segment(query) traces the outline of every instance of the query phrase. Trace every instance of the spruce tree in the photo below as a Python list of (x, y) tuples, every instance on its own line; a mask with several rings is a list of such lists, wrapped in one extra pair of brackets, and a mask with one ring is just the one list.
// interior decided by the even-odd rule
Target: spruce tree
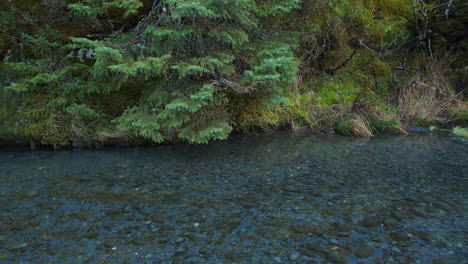
[[(282, 84), (294, 82), (297, 70), (298, 62), (293, 53), (296, 44), (293, 37), (261, 27), (259, 22), (273, 16), (280, 16), (299, 6), (299, 0), (269, 1), (237, 0), (165, 0), (154, 1), (148, 13), (140, 18), (134, 28), (125, 32), (115, 32), (99, 38), (71, 37), (69, 43), (56, 43), (45, 37), (23, 36), (38, 53), (38, 57), (33, 61), (8, 64), (23, 74), (22, 80), (8, 89), (31, 97), (24, 107), (30, 109), (28, 118), (34, 123), (41, 119), (56, 120), (56, 115), (67, 116), (85, 123), (83, 128), (92, 120), (103, 116), (92, 102), (94, 97), (108, 96), (127, 90), (137, 90), (138, 98), (127, 105), (127, 110), (115, 116), (112, 122), (118, 129), (157, 142), (180, 139), (196, 143), (205, 143), (213, 139), (225, 139), (232, 130), (233, 122), (227, 111), (228, 93), (256, 93), (260, 96), (279, 94)], [(106, 1), (102, 0), (86, 0), (68, 5), (75, 16), (82, 19), (98, 19), (112, 11), (119, 12), (124, 18), (139, 12), (143, 5), (143, 1), (125, 0)], [(68, 55), (68, 59), (57, 65), (53, 63), (54, 54)], [(45, 105), (38, 102), (38, 97), (48, 97)]]

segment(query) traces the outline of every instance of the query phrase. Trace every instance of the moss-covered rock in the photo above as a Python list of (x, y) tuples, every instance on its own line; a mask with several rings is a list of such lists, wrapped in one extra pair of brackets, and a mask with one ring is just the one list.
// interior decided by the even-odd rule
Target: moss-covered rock
[(452, 130), (448, 129), (439, 128), (435, 126), (430, 126), (429, 129), (430, 131), (435, 132), (441, 134), (448, 134), (452, 133)]
[(372, 116), (368, 118), (371, 129), (376, 132), (382, 133), (401, 134), (405, 134), (406, 132), (402, 129), (401, 124), (398, 120), (394, 119), (384, 119)]
[(452, 133), (458, 136), (459, 136), (463, 137), (468, 138), (468, 128), (458, 126), (453, 129)]

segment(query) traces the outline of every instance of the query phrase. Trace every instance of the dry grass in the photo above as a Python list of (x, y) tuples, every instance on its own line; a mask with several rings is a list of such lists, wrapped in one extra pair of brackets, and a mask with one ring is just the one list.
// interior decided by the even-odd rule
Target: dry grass
[(369, 122), (364, 118), (356, 114), (345, 114), (338, 118), (334, 126), (334, 130), (339, 134), (347, 136), (362, 137), (372, 137), (373, 135)]
[(400, 110), (400, 119), (408, 123), (420, 122), (431, 123), (445, 123), (447, 118), (446, 114), (454, 104), (456, 95), (447, 77), (449, 73), (451, 63), (453, 62), (454, 57), (450, 55), (446, 55), (435, 58), (425, 59), (424, 72), (407, 79), (404, 84), (399, 87), (398, 100), (398, 106)]
[(351, 120), (351, 126), (354, 136), (359, 137), (372, 137), (373, 135), (371, 128), (370, 130), (369, 122), (366, 120), (360, 117), (361, 118)]

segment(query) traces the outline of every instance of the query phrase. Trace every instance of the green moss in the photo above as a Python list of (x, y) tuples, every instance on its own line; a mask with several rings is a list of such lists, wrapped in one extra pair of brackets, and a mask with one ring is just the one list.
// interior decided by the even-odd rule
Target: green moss
[(441, 134), (448, 134), (452, 133), (452, 130), (448, 129), (446, 129), (438, 128), (434, 126), (430, 126), (429, 129), (430, 131), (435, 132)]
[(468, 128), (458, 126), (454, 128), (452, 132), (456, 135), (459, 136), (463, 137), (468, 138)]
[(376, 117), (372, 116), (368, 118), (370, 125), (371, 129), (376, 132), (383, 133), (388, 133), (397, 134), (402, 133), (403, 129), (402, 131), (401, 125), (399, 121), (395, 119), (383, 119)]
[(39, 143), (47, 145), (52, 145), (58, 147), (68, 146), (72, 140), (72, 135), (71, 131), (67, 128), (59, 125), (50, 120), (45, 120), (37, 123), (26, 126), (23, 128), (22, 132), (26, 137), (30, 138)]
[(451, 113), (449, 115), (449, 119), (454, 126), (457, 126), (468, 127), (468, 110), (464, 109), (460, 109), (462, 110), (455, 110)]
[(355, 97), (362, 89), (350, 80), (346, 80), (346, 78), (338, 79), (323, 80), (317, 83), (313, 89), (317, 91), (315, 101), (318, 105), (323, 106), (328, 106), (336, 104), (339, 104), (343, 106), (348, 105), (353, 101)]
[(245, 132), (260, 129), (264, 131), (272, 131), (284, 124), (284, 113), (281, 113), (282, 109), (281, 104), (276, 104), (265, 108), (265, 98), (258, 98), (246, 95), (233, 99), (230, 104), (230, 114), (233, 118), (236, 125), (237, 130)]

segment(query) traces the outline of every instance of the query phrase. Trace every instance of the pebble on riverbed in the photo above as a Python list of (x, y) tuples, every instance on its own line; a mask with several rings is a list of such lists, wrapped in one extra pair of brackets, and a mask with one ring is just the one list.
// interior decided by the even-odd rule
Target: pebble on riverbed
[(354, 251), (354, 255), (359, 258), (365, 258), (370, 256), (374, 254), (374, 250), (372, 246), (368, 245), (360, 245), (356, 247)]
[(375, 227), (381, 225), (383, 221), (382, 217), (376, 216), (365, 216), (362, 221), (364, 225), (365, 226), (370, 228), (371, 227)]

